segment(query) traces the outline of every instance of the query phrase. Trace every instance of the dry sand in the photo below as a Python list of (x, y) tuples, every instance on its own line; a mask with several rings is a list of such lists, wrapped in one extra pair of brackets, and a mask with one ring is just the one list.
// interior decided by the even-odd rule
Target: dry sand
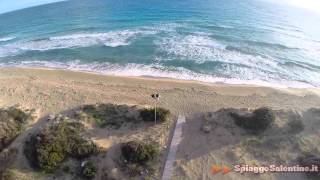
[[(169, 109), (176, 115), (181, 114), (187, 116), (187, 122), (183, 130), (183, 141), (178, 150), (177, 160), (173, 179), (230, 179), (247, 178), (253, 176), (240, 176), (236, 173), (214, 176), (210, 172), (211, 165), (215, 163), (253, 162), (258, 163), (267, 162), (265, 158), (274, 158), (274, 154), (261, 159), (257, 158), (250, 153), (244, 153), (247, 149), (244, 144), (249, 140), (256, 137), (244, 135), (242, 131), (238, 129), (231, 133), (230, 128), (236, 129), (227, 118), (220, 118), (216, 119), (210, 116), (212, 121), (219, 124), (218, 128), (208, 134), (204, 134), (200, 129), (203, 119), (203, 113), (216, 111), (222, 108), (255, 108), (263, 106), (268, 106), (278, 111), (276, 126), (285, 126), (289, 116), (298, 112), (306, 123), (306, 128), (302, 134), (304, 138), (303, 142), (306, 148), (314, 147), (319, 149), (318, 141), (312, 141), (318, 131), (314, 131), (311, 127), (320, 127), (320, 124), (315, 122), (316, 113), (311, 108), (320, 108), (320, 89), (278, 89), (263, 87), (239, 85), (209, 84), (191, 81), (134, 77), (127, 77), (107, 76), (89, 73), (59, 70), (12, 68), (0, 69), (0, 107), (9, 106), (17, 104), (27, 108), (34, 108), (38, 110), (40, 120), (36, 122), (23, 134), (17, 138), (13, 144), (17, 146), (22, 143), (26, 135), (46, 123), (42, 117), (49, 115), (68, 111), (84, 104), (109, 103), (148, 106), (153, 106), (155, 102), (150, 96), (154, 92), (160, 93), (161, 97), (159, 106)], [(112, 135), (102, 131), (89, 131), (89, 135), (100, 145), (107, 149), (116, 143), (131, 139), (143, 139), (147, 137), (156, 139), (160, 134), (151, 135), (153, 131), (160, 130), (165, 131), (166, 127), (159, 126), (154, 129), (143, 128), (129, 133), (123, 131)], [(287, 155), (282, 155), (290, 152), (295, 144), (291, 144), (284, 150), (278, 152), (281, 162), (285, 162), (298, 153)], [(269, 133), (274, 134), (261, 139), (264, 148), (264, 143), (278, 137), (284, 138), (288, 136), (280, 136), (273, 127)], [(268, 179), (272, 178), (279, 179), (287, 176), (262, 175), (252, 177), (257, 178)], [(27, 165), (24, 161), (15, 163), (22, 169)], [(164, 136), (168, 137), (168, 130)], [(289, 179), (295, 177), (288, 175)]]
[(168, 108), (178, 114), (191, 114), (195, 112), (203, 112), (216, 110), (223, 107), (246, 108), (253, 108), (263, 106), (269, 106), (278, 109), (306, 109), (320, 106), (320, 89), (275, 89), (263, 87), (233, 85), (207, 84), (191, 81), (186, 81), (166, 79), (106, 76), (87, 73), (60, 70), (27, 69), (5, 68), (7, 69), (0, 69), (0, 106), (6, 106), (13, 105), (18, 103), (27, 107), (39, 109), (42, 115), (53, 113), (58, 113), (67, 109), (74, 108), (82, 104), (95, 103), (138, 104), (136, 105), (153, 105), (154, 103), (150, 95), (155, 92), (161, 93), (161, 99), (158, 105)]

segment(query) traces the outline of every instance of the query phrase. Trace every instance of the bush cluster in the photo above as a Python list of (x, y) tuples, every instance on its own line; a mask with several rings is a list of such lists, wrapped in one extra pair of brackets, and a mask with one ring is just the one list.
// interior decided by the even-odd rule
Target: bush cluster
[(16, 107), (9, 107), (11, 108), (4, 109), (0, 109), (0, 152), (12, 142), (24, 129), (28, 121), (32, 119), (32, 111), (24, 111)]
[(66, 158), (70, 157), (79, 159), (89, 157), (89, 156), (98, 152), (97, 146), (90, 140), (86, 139), (79, 134), (83, 128), (82, 124), (74, 122), (67, 122), (63, 121), (56, 124), (53, 124), (45, 128), (39, 133), (35, 135), (31, 136), (30, 140), (26, 141), (24, 151), (27, 158), (33, 167), (39, 168), (47, 172), (52, 172), (58, 167), (59, 167)]
[(85, 163), (81, 169), (81, 175), (86, 178), (89, 179), (93, 179), (91, 178), (95, 177), (96, 173), (97, 173), (97, 169), (95, 165), (90, 161), (89, 161)]
[(289, 121), (288, 124), (289, 128), (289, 132), (292, 133), (297, 134), (303, 131), (305, 127), (305, 126), (301, 120), (291, 120), (293, 121)]
[(142, 142), (136, 141), (131, 141), (126, 143), (122, 144), (121, 149), (121, 153), (125, 163), (125, 167), (126, 167), (130, 176), (135, 176), (140, 175), (147, 169), (146, 173), (151, 172), (154, 170), (154, 164), (159, 155), (159, 149), (156, 145), (152, 144), (147, 144)]
[[(145, 121), (154, 122), (155, 118), (155, 108), (151, 108), (149, 109), (142, 109), (140, 113), (140, 115), (144, 122)], [(157, 108), (156, 111), (157, 122), (165, 122), (169, 120), (170, 116), (170, 111), (166, 109), (162, 108)]]
[(231, 113), (231, 116), (234, 118), (235, 124), (255, 134), (258, 134), (264, 131), (274, 122), (275, 118), (275, 116), (272, 110), (268, 108), (264, 107), (254, 110), (251, 114), (244, 115), (240, 115), (237, 113)]
[(131, 141), (122, 145), (121, 149), (122, 155), (127, 162), (130, 163), (136, 163), (142, 165), (144, 165), (151, 161), (152, 161), (158, 157), (159, 153), (159, 152), (156, 146), (151, 144), (146, 144), (141, 142), (135, 141)]

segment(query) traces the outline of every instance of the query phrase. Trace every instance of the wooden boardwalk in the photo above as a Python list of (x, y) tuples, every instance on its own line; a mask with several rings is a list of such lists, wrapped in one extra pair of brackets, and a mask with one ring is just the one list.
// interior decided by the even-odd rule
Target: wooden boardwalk
[(162, 180), (170, 180), (172, 175), (173, 169), (173, 165), (175, 161), (176, 154), (178, 149), (178, 147), (182, 139), (182, 127), (185, 122), (185, 117), (180, 115), (179, 116), (175, 126), (171, 142), (167, 158), (165, 164), (164, 170), (163, 171)]

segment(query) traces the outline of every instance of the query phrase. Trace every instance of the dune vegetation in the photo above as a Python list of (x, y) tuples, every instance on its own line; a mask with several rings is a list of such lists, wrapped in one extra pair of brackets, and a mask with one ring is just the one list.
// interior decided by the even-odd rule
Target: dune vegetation
[(73, 120), (65, 119), (54, 119), (52, 124), (48, 125), (38, 133), (33, 135), (26, 141), (25, 145), (24, 152), (32, 167), (42, 170), (48, 173), (53, 172), (57, 169), (62, 166), (63, 162), (69, 158), (73, 158), (78, 160), (82, 160), (98, 153), (99, 151), (98, 147), (93, 143), (93, 141), (82, 136), (81, 133), (84, 129), (82, 124)]
[[(97, 104), (95, 105), (84, 105), (77, 114), (76, 117), (77, 118), (84, 121), (93, 123), (97, 125), (98, 127), (103, 128), (107, 127), (112, 128), (118, 129), (123, 125), (129, 123), (137, 124), (144, 121), (147, 122), (154, 122), (155, 112), (154, 108), (139, 108), (136, 106), (121, 105), (109, 104)], [(170, 116), (170, 111), (166, 109), (162, 108), (157, 108), (156, 114), (157, 116), (157, 122), (165, 122), (169, 120)]]
[(149, 175), (153, 173), (155, 171), (156, 167), (156, 161), (159, 157), (159, 148), (157, 145), (153, 144), (149, 144), (137, 141), (129, 141), (131, 142), (123, 143), (121, 146), (121, 154), (123, 159), (122, 163), (129, 175), (135, 177), (133, 176), (142, 175)]
[(230, 114), (234, 119), (235, 124), (243, 128), (249, 132), (255, 134), (259, 134), (265, 131), (275, 120), (275, 116), (273, 111), (272, 110), (272, 109), (266, 107), (262, 107), (255, 110), (251, 113), (240, 114), (235, 112), (231, 112)]

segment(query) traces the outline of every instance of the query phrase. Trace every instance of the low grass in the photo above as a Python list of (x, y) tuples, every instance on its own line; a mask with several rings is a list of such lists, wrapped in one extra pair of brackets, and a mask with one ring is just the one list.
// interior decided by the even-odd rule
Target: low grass
[(140, 113), (140, 115), (143, 121), (152, 122), (154, 122), (155, 120), (155, 113), (156, 115), (156, 121), (162, 123), (168, 121), (170, 117), (170, 111), (166, 109), (162, 108), (157, 108), (155, 111), (155, 108), (152, 108), (148, 109), (142, 109)]
[(136, 117), (134, 113), (130, 114), (130, 112), (138, 111), (135, 107), (131, 107), (126, 105), (103, 104), (97, 104), (99, 105), (87, 105), (83, 106), (81, 110), (83, 112), (77, 116), (81, 118), (80, 119), (96, 123), (98, 126), (102, 128), (109, 127), (118, 129), (119, 128), (126, 122), (130, 122), (139, 121), (138, 117)]
[[(82, 120), (95, 123), (99, 127), (103, 128), (107, 127), (117, 129), (123, 126), (124, 124), (129, 123), (151, 122), (154, 122), (155, 111), (154, 108), (138, 108), (135, 106), (120, 105), (108, 104), (98, 104), (96, 105), (86, 105), (81, 108), (80, 112), (77, 113), (76, 118)], [(170, 116), (170, 111), (166, 109), (162, 108), (157, 108), (157, 122), (164, 122), (169, 120)]]

